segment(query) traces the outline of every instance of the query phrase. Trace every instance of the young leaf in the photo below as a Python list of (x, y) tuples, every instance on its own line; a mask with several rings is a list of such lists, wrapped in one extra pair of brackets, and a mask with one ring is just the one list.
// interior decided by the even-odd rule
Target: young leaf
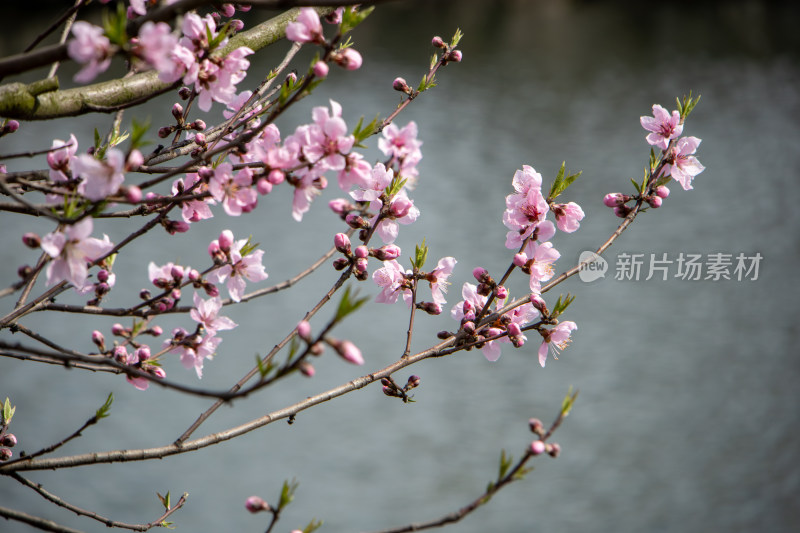
[(108, 416), (109, 416), (110, 408), (113, 402), (113, 393), (109, 393), (108, 397), (104, 404), (96, 411), (95, 418), (99, 420)]
[(15, 411), (15, 407), (11, 406), (9, 398), (7, 397), (4, 402), (2, 416), (2, 424), (7, 425), (10, 423)]
[(582, 173), (582, 171), (565, 177), (565, 162), (563, 162), (554, 181), (547, 199), (552, 201), (566, 190)]
[(412, 267), (417, 270), (421, 270), (424, 265), (426, 261), (428, 252), (428, 248), (425, 242), (424, 238), (422, 244), (416, 246), (415, 256), (412, 260)]
[(370, 297), (356, 298), (358, 292), (356, 291), (351, 296), (351, 287), (349, 286), (345, 288), (345, 289), (336, 312), (334, 320), (337, 322), (342, 320), (348, 315), (359, 309)]
[(379, 116), (377, 113), (373, 120), (362, 128), (364, 117), (362, 116), (359, 120), (353, 132), (355, 142), (354, 146), (365, 148), (361, 143), (369, 137), (374, 134), (380, 122)]
[(166, 510), (169, 510), (171, 506), (170, 503), (170, 493), (169, 490), (166, 494), (166, 496), (162, 496), (161, 494), (157, 492), (157, 496), (160, 501)]
[(298, 486), (298, 483), (294, 480), (290, 483), (285, 480), (282, 487), (280, 498), (278, 505), (278, 510), (282, 509), (292, 501), (294, 497), (294, 493)]
[(572, 392), (574, 387), (570, 386), (567, 394), (562, 402), (561, 412), (563, 417), (567, 417), (571, 410), (578, 395), (579, 391)]
[(374, 9), (374, 6), (362, 10), (358, 10), (352, 6), (344, 10), (340, 27), (340, 33), (343, 35), (348, 33), (353, 29), (360, 24), (371, 14)]
[(463, 36), (463, 34), (460, 29), (461, 28), (457, 28), (453, 37), (451, 40), (450, 45), (451, 48), (455, 48), (459, 43)]
[(499, 465), (498, 480), (504, 478), (512, 464), (513, 460), (512, 456), (507, 456), (504, 448), (501, 453)]
[(250, 235), (240, 251), (241, 256), (244, 257), (246, 256), (256, 249), (257, 249), (260, 243), (251, 243), (252, 235)]

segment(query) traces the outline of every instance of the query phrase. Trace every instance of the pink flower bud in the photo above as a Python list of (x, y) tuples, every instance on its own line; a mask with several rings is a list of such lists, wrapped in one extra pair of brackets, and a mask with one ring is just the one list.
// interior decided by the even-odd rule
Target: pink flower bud
[[(230, 27), (234, 32), (238, 32), (244, 28), (244, 23), (242, 20), (238, 19), (234, 19), (230, 21)], [(249, 8), (251, 6), (247, 6), (249, 10)]]
[(190, 269), (188, 273), (188, 277), (190, 281), (194, 282), (198, 282), (201, 278), (201, 275), (198, 270), (194, 269)]
[(630, 200), (630, 197), (621, 193), (609, 193), (604, 197), (603, 201), (606, 206), (611, 208), (619, 206), (625, 203)]
[(256, 188), (259, 194), (263, 195), (267, 195), (272, 191), (273, 185), (267, 178), (262, 177), (257, 180), (256, 184)]
[(184, 221), (167, 220), (164, 224), (165, 229), (172, 235), (178, 233), (182, 233), (187, 232), (190, 228), (190, 224)]
[(519, 253), (514, 256), (513, 260), (513, 264), (518, 267), (522, 267), (523, 266), (527, 263), (528, 259), (527, 255), (523, 252), (524, 253)]
[(285, 81), (286, 83), (291, 85), (297, 82), (297, 77), (296, 73), (292, 72), (286, 76)]
[(113, 356), (116, 361), (123, 364), (127, 364), (128, 360), (128, 354), (126, 348), (123, 346), (116, 346), (113, 352)]
[(157, 378), (162, 379), (166, 377), (166, 373), (164, 369), (160, 367), (152, 365), (148, 365), (145, 370), (151, 375)]
[(351, 227), (358, 229), (365, 229), (369, 227), (369, 223), (360, 216), (353, 213), (351, 213), (346, 216), (345, 220), (347, 224)]
[(402, 197), (396, 197), (392, 202), (390, 208), (391, 214), (396, 218), (401, 218), (405, 217), (413, 206), (413, 202), (409, 199)]
[(350, 202), (342, 198), (338, 198), (330, 201), (328, 205), (331, 210), (338, 215), (342, 215), (348, 211), (352, 210), (353, 206)]
[(189, 89), (191, 88), (183, 86), (178, 92), (178, 94), (181, 99), (186, 100), (190, 97), (192, 93), (192, 89)]
[(368, 270), (368, 260), (365, 258), (358, 258), (355, 262), (355, 268), (357, 273), (366, 273)]
[(337, 353), (347, 361), (353, 364), (359, 365), (363, 365), (365, 362), (361, 353), (357, 346), (350, 341), (346, 340), (338, 344)]
[(313, 344), (310, 349), (310, 353), (315, 356), (319, 356), (324, 352), (324, 348), (325, 348), (323, 344), (319, 342), (318, 342), (314, 344)]
[(229, 18), (235, 15), (235, 9), (233, 5), (229, 3), (225, 3), (220, 6), (219, 12), (220, 12), (224, 17)]
[(208, 247), (208, 251), (209, 255), (213, 258), (219, 254), (221, 252), (220, 247), (218, 240), (213, 240), (215, 241), (211, 241)]
[(269, 172), (267, 178), (272, 185), (278, 185), (285, 180), (285, 173), (278, 169), (274, 169)]
[(197, 119), (189, 125), (191, 129), (198, 131), (202, 131), (206, 129), (207, 126), (205, 122), (201, 119)]
[(420, 308), (428, 314), (435, 316), (441, 314), (442, 310), (441, 305), (433, 302), (423, 302)]
[(157, 337), (162, 335), (163, 333), (163, 329), (159, 326), (156, 325), (151, 328), (149, 328), (146, 332), (153, 336)]
[(141, 345), (140, 347), (136, 349), (135, 354), (140, 362), (146, 361), (151, 358), (151, 352), (149, 346), (145, 345)]
[(359, 245), (355, 250), (355, 256), (360, 259), (364, 259), (368, 257), (369, 257), (369, 251), (366, 245)]
[(546, 451), (551, 457), (556, 458), (560, 455), (561, 448), (559, 444), (555, 443), (550, 444), (549, 442), (546, 446)]
[(465, 332), (466, 333), (472, 335), (475, 331), (475, 326), (474, 322), (470, 321), (466, 321), (462, 326), (462, 328)]
[(94, 330), (91, 335), (92, 341), (94, 344), (98, 346), (101, 350), (101, 352), (104, 348), (104, 343), (105, 343), (103, 334), (99, 331), (98, 330)]
[(393, 82), (393, 89), (397, 91), (402, 92), (407, 94), (411, 92), (411, 89), (404, 78), (398, 76)]
[(314, 75), (320, 78), (326, 78), (329, 72), (329, 67), (325, 62), (321, 61), (317, 61), (313, 67), (313, 71)]
[(534, 308), (538, 310), (541, 314), (546, 314), (546, 304), (544, 300), (540, 295), (531, 292), (529, 299)]
[(432, 44), (434, 47), (441, 48), (445, 48), (445, 44), (442, 38), (438, 36), (434, 36), (432, 40)]
[(664, 199), (668, 197), (670, 193), (670, 191), (667, 187), (662, 185), (663, 186), (656, 187), (655, 192), (660, 198)]
[(232, 246), (234, 241), (234, 237), (231, 230), (223, 230), (220, 235), (218, 241), (220, 250), (226, 253), (230, 252)]
[(632, 210), (632, 209), (625, 205), (620, 205), (614, 208), (614, 213), (617, 217), (622, 218), (624, 218), (628, 216)]
[(22, 242), (28, 247), (34, 249), (39, 248), (41, 244), (41, 239), (38, 234), (31, 232), (26, 232), (22, 237)]
[(213, 298), (219, 296), (219, 289), (214, 285), (210, 283), (203, 284), (203, 288), (207, 295)]
[(500, 285), (495, 288), (495, 294), (497, 299), (503, 300), (507, 298), (508, 296), (508, 291), (504, 286)]
[(350, 265), (350, 260), (346, 259), (348, 258), (341, 257), (334, 260), (333, 264), (334, 268), (338, 271), (342, 270), (346, 268)]
[(315, 370), (314, 366), (310, 363), (306, 361), (301, 361), (298, 366), (299, 371), (306, 377), (313, 377), (315, 374)]
[(521, 335), (522, 333), (521, 329), (518, 323), (513, 322), (509, 324), (508, 323), (507, 329), (508, 335), (511, 336), (517, 337)]
[(184, 110), (183, 106), (179, 103), (174, 103), (171, 110), (172, 114), (176, 119), (181, 120), (183, 116)]
[(113, 335), (118, 336), (126, 336), (127, 331), (125, 327), (118, 323), (116, 323), (112, 325), (111, 331)]
[(659, 208), (662, 204), (663, 201), (661, 197), (656, 195), (657, 196), (651, 196), (646, 199), (647, 203), (653, 208)]
[(207, 143), (205, 134), (198, 132), (199, 133), (195, 134), (194, 140), (197, 145), (201, 146), (205, 146)]
[(530, 418), (529, 421), (529, 427), (532, 433), (542, 436), (544, 432), (544, 427), (542, 421), (537, 418)]
[(15, 435), (11, 433), (7, 433), (0, 442), (0, 445), (8, 447), (13, 447), (18, 443), (17, 439)]
[(133, 203), (139, 203), (142, 199), (142, 193), (141, 189), (137, 186), (133, 185), (134, 186), (128, 186), (125, 190), (125, 195), (128, 202)]
[(540, 440), (536, 440), (531, 443), (530, 450), (533, 455), (540, 455), (546, 451), (546, 446), (544, 442)]
[(270, 509), (269, 505), (266, 501), (261, 498), (257, 496), (251, 496), (246, 499), (245, 503), (245, 507), (250, 513), (255, 513), (263, 511), (267, 511)]
[(362, 65), (363, 59), (360, 53), (352, 48), (346, 48), (339, 53), (333, 55), (333, 58), (336, 63), (347, 70), (358, 70)]
[(303, 320), (298, 324), (297, 329), (298, 336), (305, 341), (309, 341), (311, 337), (311, 324), (307, 321)]
[(477, 281), (482, 283), (488, 276), (488, 271), (484, 268), (480, 267), (476, 267), (472, 272), (473, 276)]
[(398, 258), (401, 254), (401, 248), (393, 244), (389, 245), (385, 245), (380, 248), (370, 250), (370, 253), (377, 259), (381, 261), (389, 261)]
[(418, 387), (420, 385), (421, 379), (418, 375), (413, 375), (408, 378), (406, 385), (407, 390)]
[(165, 138), (171, 134), (175, 130), (174, 126), (165, 126), (160, 128), (159, 127), (158, 133), (157, 133), (160, 138)]
[(337, 233), (334, 238), (334, 245), (337, 250), (341, 253), (349, 255), (351, 252), (351, 243), (349, 238), (346, 234), (342, 233)]
[(449, 61), (457, 62), (461, 62), (462, 60), (462, 52), (459, 50), (453, 50), (448, 54), (447, 59)]
[(13, 120), (8, 120), (5, 124), (3, 128), (3, 133), (12, 133), (18, 130), (20, 125), (18, 121), (11, 119)]
[(179, 282), (183, 279), (184, 275), (184, 268), (181, 266), (177, 265), (173, 265), (171, 269), (170, 274), (175, 281)]
[(10, 460), (13, 456), (13, 452), (11, 449), (7, 448), (0, 448), (0, 462), (2, 462)]

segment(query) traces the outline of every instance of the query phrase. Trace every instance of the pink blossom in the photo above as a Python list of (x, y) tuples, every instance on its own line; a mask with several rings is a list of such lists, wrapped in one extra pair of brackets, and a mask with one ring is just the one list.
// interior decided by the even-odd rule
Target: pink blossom
[[(187, 68), (186, 62), (177, 60), (174, 52), (178, 46), (178, 38), (173, 34), (169, 25), (164, 22), (155, 23), (149, 20), (141, 26), (134, 48), (135, 53), (141, 57), (158, 71), (161, 78), (162, 74), (168, 78), (175, 78), (171, 81), (179, 79)], [(177, 67), (180, 72), (177, 76), (173, 74)]]
[(422, 157), (421, 147), (422, 142), (417, 139), (418, 131), (416, 122), (412, 121), (402, 128), (398, 128), (394, 123), (389, 125), (382, 131), (382, 137), (378, 141), (379, 148), (384, 154), (399, 162), (399, 173), (405, 178), (410, 180), (407, 186), (413, 189), (414, 181), (418, 174), (416, 167)]
[(560, 323), (552, 329), (542, 331), (543, 339), (544, 339), (538, 351), (540, 365), (544, 367), (546, 362), (548, 353), (552, 353), (554, 358), (557, 359), (557, 355), (567, 346), (570, 341), (570, 335), (573, 330), (577, 329), (577, 325), (571, 321), (565, 321)]
[(320, 194), (320, 188), (315, 185), (316, 177), (312, 174), (307, 174), (300, 179), (295, 185), (295, 190), (293, 195), (292, 212), (292, 216), (296, 221), (300, 222), (303, 216), (309, 209), (314, 198)]
[(52, 147), (47, 156), (47, 161), (50, 168), (50, 179), (54, 181), (61, 182), (68, 181), (69, 177), (70, 167), (78, 148), (78, 142), (72, 133), (69, 140), (65, 142), (59, 139), (53, 140)]
[(181, 362), (185, 368), (190, 369), (194, 368), (199, 379), (202, 378), (203, 367), (205, 359), (213, 359), (216, 350), (222, 339), (209, 334), (203, 337), (200, 342), (189, 346), (181, 346), (180, 355)]
[(693, 178), (706, 168), (693, 155), (702, 140), (695, 137), (685, 137), (678, 140), (668, 159), (671, 163), (664, 166), (664, 175), (671, 175), (674, 179), (680, 183), (684, 190), (689, 190), (693, 188), (691, 184)]
[(387, 169), (382, 163), (376, 163), (372, 169), (368, 178), (364, 186), (359, 190), (354, 190), (349, 193), (352, 198), (359, 201), (375, 201), (382, 195), (392, 182), (394, 174), (391, 168)]
[(457, 260), (452, 257), (446, 257), (439, 260), (437, 267), (428, 274), (427, 280), (429, 281), (432, 293), (433, 302), (443, 306), (446, 302), (444, 295), (447, 285), (449, 284), (447, 280), (452, 273)]
[(556, 204), (552, 206), (552, 210), (556, 219), (559, 230), (569, 233), (576, 231), (580, 226), (580, 222), (585, 216), (581, 207), (572, 201), (567, 204)]
[(300, 13), (294, 22), (290, 22), (286, 27), (286, 38), (292, 41), (301, 43), (314, 42), (320, 42), (323, 40), (322, 31), (322, 26), (318, 14), (314, 9), (305, 7), (300, 9)]
[(345, 159), (345, 167), (339, 171), (337, 178), (339, 187), (344, 191), (348, 191), (351, 187), (356, 186), (365, 189), (369, 188), (370, 179), (373, 167), (365, 160), (363, 155), (357, 152), (350, 152)]
[(157, 265), (151, 261), (148, 266), (148, 278), (155, 287), (162, 289), (169, 287), (181, 282), (183, 279), (184, 272), (191, 270), (189, 266), (185, 267), (169, 262), (162, 266)]
[(360, 53), (352, 48), (348, 47), (332, 55), (333, 60), (340, 66), (348, 70), (357, 70), (363, 65), (363, 59)]
[(222, 306), (222, 301), (218, 297), (207, 300), (202, 299), (196, 291), (193, 297), (193, 302), (195, 307), (190, 310), (190, 315), (192, 319), (202, 324), (207, 332), (212, 335), (221, 330), (229, 330), (238, 326), (229, 317), (219, 316), (219, 312)]
[(308, 160), (321, 167), (322, 171), (329, 170), (339, 171), (345, 168), (345, 156), (351, 149), (354, 143), (354, 136), (348, 134), (345, 121), (341, 118), (342, 110), (341, 105), (331, 99), (331, 107), (330, 111), (325, 107), (316, 107), (311, 111), (314, 123), (307, 131), (307, 142), (303, 147), (302, 152)]
[(260, 250), (251, 251), (243, 257), (241, 251), (247, 243), (247, 238), (233, 242), (230, 252), (230, 263), (210, 273), (208, 277), (211, 282), (218, 283), (225, 282), (232, 300), (236, 302), (241, 301), (246, 287), (245, 278), (252, 282), (264, 281), (268, 276), (262, 263), (264, 251)]
[(533, 241), (529, 241), (523, 253), (527, 256), (526, 268), (530, 270), (530, 278), (529, 283), (531, 291), (538, 294), (541, 290), (541, 282), (551, 279), (554, 274), (553, 263), (560, 257), (560, 253), (554, 248), (551, 242), (540, 243)]
[(73, 173), (82, 179), (78, 187), (78, 192), (92, 201), (100, 201), (117, 192), (124, 180), (125, 160), (125, 154), (116, 148), (112, 148), (107, 151), (105, 160), (100, 160), (88, 154), (79, 154), (73, 162)]
[(398, 261), (392, 260), (383, 262), (384, 266), (373, 273), (372, 277), (376, 284), (382, 289), (375, 300), (376, 302), (392, 304), (397, 301), (399, 292), (403, 294), (404, 301), (409, 305), (411, 301), (411, 289), (406, 285), (405, 272)]
[[(213, 198), (205, 198), (180, 202), (181, 209), (183, 220), (188, 223), (191, 223), (214, 217), (209, 205), (217, 204)], [(198, 176), (196, 173), (188, 173), (184, 179), (179, 179), (174, 182), (172, 186), (172, 193), (176, 196), (181, 195), (195, 185), (199, 181), (201, 182), (191, 190), (191, 194), (197, 195), (207, 191), (208, 187)]]
[[(181, 39), (180, 44), (195, 53), (209, 49), (209, 34), (212, 39), (217, 37), (216, 24), (212, 16), (209, 14), (202, 18), (195, 13), (189, 13), (185, 15), (182, 27), (183, 36)], [(227, 42), (227, 38), (218, 44), (223, 47)]]
[(470, 283), (465, 283), (462, 287), (462, 296), (463, 300), (457, 303), (451, 311), (451, 318), (459, 321), (465, 318), (469, 320), (474, 319), (478, 311), (480, 311), (486, 303), (487, 298), (477, 293), (477, 285)]
[(507, 234), (506, 247), (511, 249), (519, 247), (526, 238), (531, 235), (538, 225), (542, 224), (549, 209), (547, 202), (541, 191), (542, 180), (541, 175), (528, 165), (524, 165), (522, 170), (516, 170), (512, 183), (517, 192), (506, 197), (506, 209), (503, 216), (503, 222), (511, 231)]
[(231, 216), (238, 216), (253, 209), (257, 203), (258, 199), (257, 193), (252, 187), (252, 170), (247, 166), (233, 175), (231, 163), (226, 162), (220, 164), (214, 169), (214, 173), (209, 182), (209, 190), (215, 201), (221, 202), (226, 213)]
[(67, 43), (67, 51), (70, 58), (84, 66), (73, 78), (75, 82), (84, 83), (91, 81), (100, 73), (105, 71), (109, 67), (112, 55), (110, 41), (104, 34), (104, 30), (85, 21), (76, 21), (71, 30), (74, 38)]
[(41, 248), (53, 259), (47, 267), (47, 285), (52, 285), (61, 281), (66, 281), (70, 283), (77, 289), (84, 288), (88, 274), (87, 264), (107, 254), (114, 246), (105, 234), (102, 240), (89, 237), (93, 229), (93, 218), (87, 217), (61, 231), (52, 232), (42, 237)]
[(671, 116), (667, 110), (656, 103), (652, 108), (654, 117), (650, 117), (644, 116), (640, 117), (640, 122), (643, 128), (651, 132), (645, 137), (648, 143), (663, 150), (667, 149), (670, 141), (675, 138), (679, 137), (683, 129), (678, 111), (673, 111)]
[[(414, 205), (413, 200), (409, 199), (405, 190), (400, 190), (389, 202), (389, 211), (387, 215), (379, 221), (375, 231), (385, 244), (390, 244), (394, 242), (399, 233), (399, 224), (408, 225), (416, 221), (420, 214), (419, 209)], [(380, 210), (382, 204), (378, 201), (373, 201), (370, 206), (371, 209)], [(378, 214), (369, 221), (374, 224), (377, 219)]]

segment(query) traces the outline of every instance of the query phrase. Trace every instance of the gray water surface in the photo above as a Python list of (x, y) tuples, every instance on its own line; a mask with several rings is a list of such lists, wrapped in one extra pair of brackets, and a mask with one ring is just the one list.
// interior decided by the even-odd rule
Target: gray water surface
[[(262, 531), (266, 524), (243, 509), (244, 499), (254, 493), (274, 502), (283, 479), (296, 479), (301, 486), (275, 531), (302, 528), (313, 516), (324, 521), (323, 532), (368, 531), (436, 518), (472, 501), (495, 475), (501, 448), (518, 457), (530, 440), (527, 418), (553, 419), (570, 385), (581, 391), (576, 407), (554, 438), (563, 448), (559, 460), (537, 459), (535, 471), (450, 530), (461, 532), (710, 532), (793, 532), (800, 523), (798, 449), (798, 349), (796, 266), (800, 260), (797, 170), (800, 166), (800, 49), (794, 30), (798, 9), (778, 2), (669, 3), (547, 1), (399, 3), (382, 6), (352, 37), (366, 60), (360, 72), (336, 72), (281, 128), (284, 135), (329, 97), (341, 103), (349, 127), (361, 116), (387, 115), (399, 99), (389, 86), (396, 75), (416, 83), (428, 63), (432, 35), (464, 30), (463, 63), (442, 70), (437, 88), (424, 94), (397, 119), (400, 126), (415, 119), (424, 145), (420, 184), (412, 195), (422, 214), (416, 224), (402, 228), (398, 244), (408, 253), (425, 237), (432, 261), (451, 254), (459, 260), (448, 300), (454, 304), (475, 265), (500, 273), (510, 261), (501, 216), (515, 170), (528, 163), (551, 180), (562, 163), (584, 174), (564, 196), (582, 206), (587, 216), (579, 233), (556, 236), (562, 270), (574, 265), (580, 252), (603, 243), (619, 222), (600, 201), (607, 192), (627, 191), (647, 161), (649, 149), (638, 121), (656, 102), (673, 109), (675, 97), (692, 91), (703, 96), (684, 132), (704, 139), (697, 155), (706, 168), (688, 193), (676, 185), (662, 208), (643, 214), (609, 251), (607, 278), (587, 284), (574, 277), (558, 289), (578, 296), (567, 317), (580, 325), (562, 356), (539, 368), (533, 343), (489, 363), (476, 351), (423, 363), (397, 376), (417, 373), (423, 380), (412, 405), (386, 399), (375, 385), (300, 414), (291, 427), (283, 421), (219, 446), (161, 461), (32, 473), (29, 477), (72, 502), (118, 520), (142, 523), (161, 513), (154, 492), (190, 493), (186, 508), (173, 517), (179, 532)], [(18, 405), (13, 428), (24, 450), (38, 449), (74, 431), (114, 391), (113, 416), (58, 452), (62, 455), (171, 443), (210, 402), (155, 389), (140, 393), (117, 378), (5, 360), (0, 361), (0, 394)], [(339, 229), (324, 204), (336, 194), (333, 186), (299, 225), (289, 218), (289, 191), (278, 189), (254, 213), (233, 220), (222, 214), (163, 246), (161, 235), (147, 236), (115, 270), (133, 281), (115, 288), (110, 302), (121, 305), (147, 283), (145, 259), (204, 265), (206, 243), (228, 227), (263, 244), (270, 283), (281, 281), (318, 256)], [(368, 362), (361, 370), (328, 356), (320, 359), (314, 380), (296, 378), (216, 413), (197, 435), (225, 429), (387, 365), (402, 351), (407, 317), (404, 307), (372, 304), (335, 333), (358, 342)], [(240, 327), (226, 335), (201, 384), (210, 388), (225, 388), (252, 367), (255, 353), (265, 353), (337, 278), (325, 267), (294, 289), (226, 312)], [(622, 252), (652, 254), (762, 254), (758, 280), (614, 280), (614, 261)], [(43, 147), (77, 129), (86, 140), (94, 127), (106, 128), (106, 116), (29, 125), (3, 140), (2, 152)], [(6, 477), (0, 481), (1, 504), (88, 531), (107, 530), (47, 504)], [(108, 329), (113, 320), (33, 315), (26, 323), (90, 351), (90, 329)], [(31, 227), (3, 214), (0, 267), (9, 280), (21, 262), (20, 233), (52, 229), (39, 220)], [(421, 350), (435, 342), (435, 332), (455, 325), (446, 315), (419, 321), (413, 348)], [(253, 73), (266, 72), (289, 45), (256, 56)], [(173, 101), (167, 96), (148, 107), (156, 125)], [(174, 361), (165, 366), (171, 378), (198, 383)], [(113, 240), (136, 226), (126, 223), (107, 229)], [(9, 521), (2, 531), (29, 531)], [(520, 278), (510, 286), (518, 294), (527, 284)], [(319, 328), (331, 314), (324, 310), (314, 324)], [(364, 294), (378, 294), (372, 283), (364, 283)]]

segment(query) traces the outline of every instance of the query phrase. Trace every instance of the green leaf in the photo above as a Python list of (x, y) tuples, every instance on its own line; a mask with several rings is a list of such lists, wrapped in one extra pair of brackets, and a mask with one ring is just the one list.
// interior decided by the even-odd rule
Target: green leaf
[(7, 426), (10, 422), (15, 412), (15, 406), (13, 407), (11, 406), (9, 398), (7, 397), (4, 402), (2, 416), (2, 424)]
[(349, 286), (345, 288), (345, 289), (336, 312), (334, 320), (336, 322), (343, 320), (346, 316), (358, 310), (370, 297), (357, 298), (358, 290), (351, 294), (351, 287)]
[(412, 267), (417, 270), (421, 270), (424, 265), (426, 261), (428, 252), (428, 248), (425, 242), (424, 238), (422, 244), (416, 246), (415, 256), (412, 260)]
[(262, 358), (256, 353), (256, 362), (261, 379), (266, 378), (270, 372), (274, 369), (275, 365), (273, 364), (271, 360), (265, 364)]
[(312, 533), (323, 525), (323, 521), (317, 521), (316, 519), (312, 519), (310, 523), (303, 529), (303, 533)]
[(571, 296), (568, 292), (566, 296), (560, 295), (557, 301), (554, 306), (551, 314), (551, 318), (555, 318), (564, 312), (571, 303), (575, 300), (575, 296)]
[(460, 28), (457, 28), (453, 37), (451, 40), (450, 45), (451, 48), (455, 48), (463, 37), (463, 33), (461, 32)]
[(256, 249), (257, 249), (260, 243), (251, 243), (252, 235), (250, 235), (245, 243), (242, 247), (240, 251), (240, 256), (245, 257)]
[(561, 413), (563, 417), (567, 417), (570, 412), (578, 395), (579, 391), (576, 390), (573, 394), (573, 388), (574, 387), (570, 386), (567, 394), (562, 402)]
[(113, 393), (109, 393), (108, 397), (104, 404), (96, 411), (95, 418), (99, 420), (108, 416), (109, 416), (110, 409), (113, 402)]
[(115, 14), (108, 11), (104, 11), (102, 21), (105, 34), (112, 43), (122, 47), (126, 45), (128, 41), (126, 30), (127, 20), (127, 11), (123, 3), (121, 2), (117, 4), (117, 11)]
[(291, 483), (285, 480), (282, 487), (280, 498), (278, 505), (278, 510), (282, 509), (292, 501), (294, 497), (294, 493), (298, 487), (298, 483), (293, 479)]
[(535, 469), (532, 467), (524, 467), (515, 472), (512, 478), (515, 481), (524, 479), (525, 476), (529, 473)]
[(355, 140), (355, 146), (362, 148), (366, 148), (361, 143), (376, 132), (378, 126), (381, 122), (377, 113), (372, 121), (362, 128), (364, 117), (360, 117), (353, 133)]
[(374, 9), (374, 6), (362, 10), (358, 10), (353, 7), (349, 7), (343, 12), (342, 21), (339, 30), (342, 35), (349, 33), (353, 29), (360, 24), (371, 14)]
[(510, 456), (507, 456), (504, 448), (501, 453), (499, 465), (498, 480), (500, 480), (505, 477), (514, 459)]
[(630, 180), (637, 192), (640, 193), (642, 188), (642, 185), (638, 183), (632, 178)]
[(407, 179), (402, 178), (401, 174), (395, 174), (390, 184), (385, 191), (389, 198), (393, 198), (403, 187), (407, 183)]
[(170, 493), (169, 490), (166, 494), (166, 496), (162, 496), (161, 494), (157, 492), (157, 496), (160, 501), (166, 510), (169, 510), (171, 506), (170, 503)]
[(582, 173), (582, 171), (565, 177), (565, 162), (563, 162), (554, 181), (547, 200), (552, 201), (566, 190)]

